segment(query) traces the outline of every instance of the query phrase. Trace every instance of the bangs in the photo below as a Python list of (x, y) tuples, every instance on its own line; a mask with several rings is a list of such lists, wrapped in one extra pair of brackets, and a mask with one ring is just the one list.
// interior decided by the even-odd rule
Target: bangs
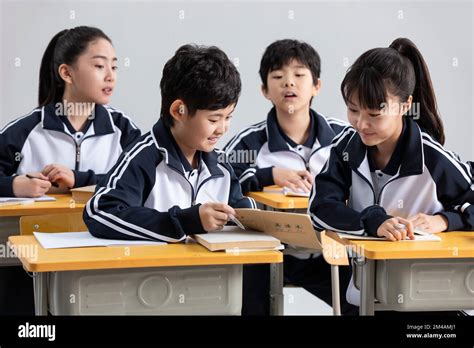
[(349, 105), (354, 96), (360, 107), (364, 109), (379, 110), (383, 108), (382, 105), (387, 102), (387, 89), (386, 82), (378, 71), (372, 67), (367, 67), (359, 68), (354, 65), (346, 75), (341, 85), (341, 91), (346, 105)]
[(290, 64), (294, 60), (300, 64), (311, 70), (308, 62), (309, 58), (301, 49), (295, 47), (288, 50), (282, 51), (279, 55), (275, 55), (271, 58), (269, 66), (270, 67), (268, 73), (269, 73), (275, 70), (278, 70), (285, 66)]

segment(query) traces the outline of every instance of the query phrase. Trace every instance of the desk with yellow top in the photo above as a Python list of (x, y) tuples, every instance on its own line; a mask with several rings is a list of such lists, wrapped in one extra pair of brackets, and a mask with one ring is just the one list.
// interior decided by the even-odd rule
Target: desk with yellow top
[(474, 309), (474, 232), (449, 232), (437, 234), (442, 240), (430, 242), (400, 242), (357, 240), (341, 239), (335, 232), (326, 232), (327, 236), (355, 252), (353, 274), (356, 286), (360, 289), (360, 315), (373, 315), (375, 310), (418, 311), (433, 311)]
[[(16, 235), (20, 233), (19, 224), (20, 217), (25, 216), (40, 216), (50, 214), (62, 214), (79, 213), (83, 211), (85, 205), (74, 201), (71, 194), (51, 194), (47, 196), (53, 197), (57, 200), (53, 201), (37, 202), (29, 204), (18, 204), (14, 205), (0, 206), (0, 245), (6, 245), (7, 240), (9, 235)], [(5, 257), (0, 259), (0, 267), (4, 266), (19, 265), (18, 260), (15, 258)]]
[[(307, 197), (287, 196), (282, 193), (263, 192), (262, 191), (258, 192), (249, 192), (245, 195), (254, 199), (258, 203), (262, 204), (266, 210), (285, 210), (304, 209), (308, 209), (308, 204), (309, 198)], [(274, 185), (267, 188), (271, 190), (282, 189), (278, 186)]]
[(278, 251), (245, 252), (239, 253), (211, 252), (199, 244), (182, 244), (118, 246), (62, 249), (44, 249), (33, 236), (26, 235), (9, 237), (10, 246), (15, 250), (25, 270), (33, 273), (35, 301), (35, 310), (37, 315), (46, 315), (49, 311), (56, 315), (92, 315), (96, 314), (161, 315), (239, 315), (241, 310), (242, 296), (242, 265), (247, 264), (270, 263), (272, 272), (270, 283), (271, 314), (278, 315), (283, 314), (283, 285), (282, 254)]
[(238, 253), (211, 252), (197, 244), (185, 244), (57, 249), (44, 249), (31, 234), (35, 231), (52, 232), (85, 231), (86, 227), (82, 220), (83, 204), (75, 203), (69, 194), (57, 194), (53, 202), (36, 202), (32, 204), (0, 207), (0, 220), (3, 225), (2, 232), (12, 236), (8, 238), (9, 243), (26, 271), (33, 273), (35, 308), (36, 315), (45, 315), (49, 312), (56, 314), (240, 314), (242, 298), (242, 264), (270, 263), (271, 267), (270, 293), (271, 314), (283, 315), (283, 283), (282, 254), (277, 251)]

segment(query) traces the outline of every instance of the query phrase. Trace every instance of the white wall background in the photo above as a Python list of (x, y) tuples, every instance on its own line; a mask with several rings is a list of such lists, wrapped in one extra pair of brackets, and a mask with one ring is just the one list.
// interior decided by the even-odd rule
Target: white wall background
[(428, 62), (447, 134), (447, 147), (457, 152), (465, 159), (474, 159), (474, 109), (473, 105), (474, 55), (473, 1), (199, 1), (118, 1), (0, 0), (0, 122), (2, 126), (7, 122), (26, 113), (36, 106), (39, 64), (44, 50), (51, 37), (60, 30), (80, 25), (96, 26), (104, 30), (113, 40), (119, 59), (120, 67), (118, 84), (111, 104), (129, 114), (144, 131), (149, 130), (158, 117), (160, 108), (159, 85), (163, 65), (180, 45), (191, 42), (219, 46), (233, 59), (237, 60), (243, 83), (243, 92), (230, 130), (219, 145), (223, 146), (240, 128), (264, 119), (271, 104), (260, 95), (259, 61), (266, 46), (276, 39), (295, 38), (307, 41), (315, 47), (322, 58), (323, 91), (313, 102), (313, 107), (324, 115), (346, 119), (345, 106), (339, 92), (340, 83), (348, 66), (363, 52), (373, 47), (388, 46), (394, 38), (402, 36), (412, 39), (418, 46)]

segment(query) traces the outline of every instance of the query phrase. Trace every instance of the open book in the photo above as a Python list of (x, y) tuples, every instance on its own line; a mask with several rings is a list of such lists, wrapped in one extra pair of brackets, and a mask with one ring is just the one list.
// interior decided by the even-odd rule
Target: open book
[(95, 191), (96, 185), (89, 185), (91, 186), (87, 186), (71, 189), (72, 198), (75, 202), (84, 204), (94, 195)]
[(218, 231), (205, 234), (193, 235), (197, 242), (205, 246), (210, 250), (248, 249), (255, 248), (262, 249), (263, 244), (265, 249), (271, 250), (283, 243), (289, 244), (293, 246), (305, 248), (313, 250), (321, 250), (322, 248), (317, 235), (314, 230), (309, 216), (305, 214), (288, 213), (284, 212), (265, 211), (256, 209), (235, 209), (237, 214), (236, 218), (245, 226), (246, 230), (236, 228), (228, 228), (222, 231)]
[(263, 188), (263, 192), (268, 193), (277, 193), (282, 194), (286, 196), (305, 197), (309, 197), (310, 193), (311, 192), (304, 192), (301, 188), (296, 191), (295, 191), (287, 187), (281, 187), (277, 185), (271, 185), (273, 186), (268, 186)]

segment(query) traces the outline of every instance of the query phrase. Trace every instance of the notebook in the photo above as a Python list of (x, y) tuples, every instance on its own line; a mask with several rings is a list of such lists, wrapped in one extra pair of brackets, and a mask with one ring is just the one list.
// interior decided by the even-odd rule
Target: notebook
[(204, 246), (211, 251), (216, 251), (225, 250), (229, 252), (252, 251), (273, 250), (277, 250), (282, 247), (280, 241), (276, 238), (258, 231), (247, 230), (243, 230), (236, 226), (225, 226), (223, 230), (210, 232), (203, 234), (199, 234), (193, 235), (193, 238), (200, 244)]
[[(428, 233), (415, 230), (414, 232), (415, 234), (415, 239), (413, 240), (409, 239), (401, 240), (404, 242), (408, 242), (431, 241), (441, 241), (440, 237), (434, 234), (430, 234)], [(358, 240), (366, 240), (381, 241), (385, 241), (389, 240), (387, 238), (383, 238), (371, 236), (361, 236), (337, 232), (338, 236), (343, 239)]]
[(94, 195), (96, 187), (96, 185), (89, 185), (91, 186), (87, 186), (71, 189), (72, 198), (75, 202), (84, 204)]
[(296, 190), (296, 191), (291, 189), (287, 187), (281, 187), (277, 185), (271, 185), (273, 186), (268, 186), (263, 188), (263, 192), (268, 193), (277, 193), (282, 194), (286, 196), (304, 197), (308, 197), (310, 196), (310, 192), (305, 192), (301, 189)]

